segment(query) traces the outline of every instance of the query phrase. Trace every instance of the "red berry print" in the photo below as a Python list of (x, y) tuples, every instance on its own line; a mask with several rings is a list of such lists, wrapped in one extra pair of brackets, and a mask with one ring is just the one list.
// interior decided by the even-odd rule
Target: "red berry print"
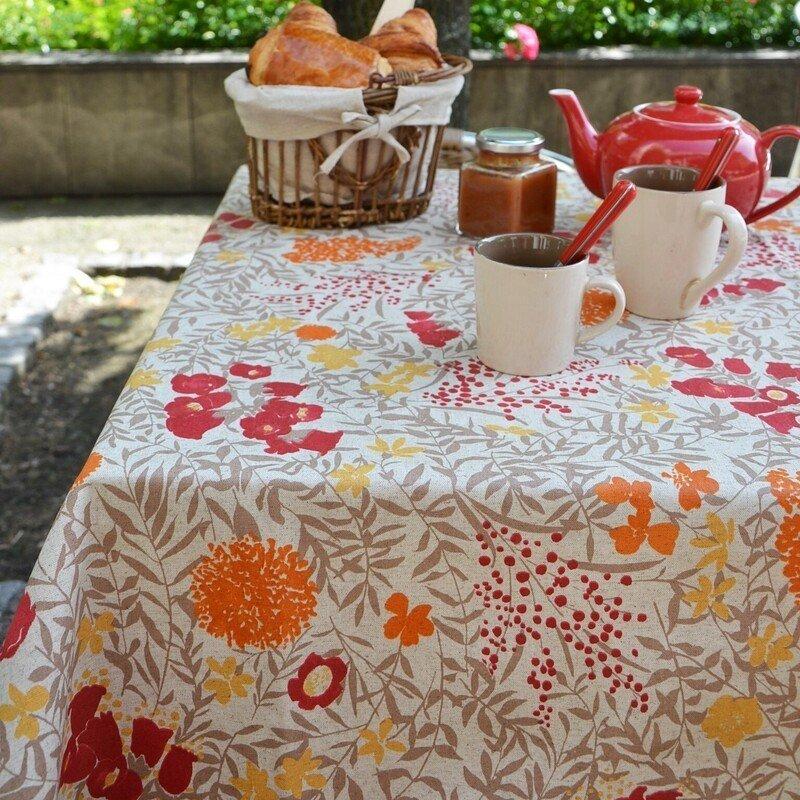
[[(552, 695), (559, 674), (568, 673), (574, 681), (576, 671), (581, 672), (589, 681), (603, 684), (610, 695), (624, 695), (631, 709), (647, 712), (649, 697), (642, 684), (636, 681), (631, 667), (639, 655), (637, 650), (622, 651), (626, 630), (623, 624), (633, 621), (635, 615), (625, 605), (621, 592), (632, 583), (630, 575), (594, 574), (588, 566), (582, 567), (576, 559), (564, 559), (554, 546), (562, 541), (562, 534), (553, 534), (550, 541), (533, 540), (504, 528), (497, 529), (486, 521), (475, 535), (482, 551), (477, 562), (487, 571), (485, 579), (472, 587), (483, 604), (484, 614), (480, 631), (483, 662), (493, 674), (501, 663), (521, 647), (526, 647), (530, 670), (527, 681), (538, 702), (532, 714), (541, 723), (548, 727), (552, 713)], [(647, 614), (639, 613), (635, 618), (640, 623), (647, 621)], [(564, 652), (570, 652), (571, 667)]]

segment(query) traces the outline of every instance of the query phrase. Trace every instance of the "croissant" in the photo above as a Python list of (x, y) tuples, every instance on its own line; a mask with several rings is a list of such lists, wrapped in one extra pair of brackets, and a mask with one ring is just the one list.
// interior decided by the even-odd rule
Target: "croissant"
[(414, 8), (401, 16), (386, 23), (374, 34), (361, 40), (362, 44), (373, 48), (388, 60), (394, 70), (421, 71), (435, 69), (443, 65), (443, 61), (437, 46), (437, 33), (435, 25), (427, 10)]
[(337, 33), (337, 25), (333, 17), (322, 8), (313, 4), (307, 0), (301, 0), (287, 15), (284, 22), (290, 22), (304, 24), (304, 25), (333, 33)]
[[(251, 50), (248, 63), (248, 76), (253, 85), (301, 85), (326, 87), (363, 88), (368, 86), (372, 75), (376, 73), (383, 75), (391, 73), (391, 66), (375, 49), (349, 40), (319, 25), (287, 20), (258, 40)], [(300, 5), (301, 15), (309, 11)]]

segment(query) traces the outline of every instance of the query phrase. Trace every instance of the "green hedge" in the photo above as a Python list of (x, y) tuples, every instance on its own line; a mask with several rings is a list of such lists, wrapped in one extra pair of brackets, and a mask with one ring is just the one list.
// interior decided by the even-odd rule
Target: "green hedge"
[[(643, 44), (664, 47), (693, 45), (741, 48), (800, 45), (800, 25), (795, 14), (795, 0), (485, 0), (473, 3), (472, 32), (474, 46), (496, 49), (501, 46), (508, 27), (519, 21), (536, 27), (544, 49), (568, 49), (594, 45)], [(0, 0), (0, 50), (40, 50), (94, 48), (117, 50), (246, 47), (285, 13), (292, 0)]]

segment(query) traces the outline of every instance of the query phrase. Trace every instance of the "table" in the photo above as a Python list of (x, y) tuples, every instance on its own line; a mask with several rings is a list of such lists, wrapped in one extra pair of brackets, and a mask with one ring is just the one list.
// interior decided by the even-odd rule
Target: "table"
[[(442, 173), (431, 210), (413, 222), (354, 231), (310, 233), (266, 226), (251, 219), (241, 170), (54, 524), (0, 657), (0, 798), (65, 798), (135, 799), (141, 796), (258, 800), (550, 798), (793, 798), (800, 796), (800, 707), (797, 694), (800, 581), (800, 205), (754, 226), (743, 266), (686, 322), (653, 322), (629, 315), (609, 334), (582, 347), (566, 372), (543, 380), (497, 376), (476, 359), (469, 242), (454, 235), (456, 176)], [(590, 211), (589, 197), (574, 178), (561, 178), (559, 227), (575, 230)], [(608, 314), (610, 298), (593, 293), (583, 308), (589, 322)], [(609, 267), (602, 248), (596, 270)]]

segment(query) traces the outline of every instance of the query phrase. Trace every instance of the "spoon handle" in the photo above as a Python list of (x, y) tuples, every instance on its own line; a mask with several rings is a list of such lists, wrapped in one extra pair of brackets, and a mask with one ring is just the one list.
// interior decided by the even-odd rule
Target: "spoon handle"
[(693, 186), (693, 191), (705, 191), (721, 173), (734, 150), (740, 136), (740, 131), (730, 126), (719, 136)]
[(636, 188), (630, 181), (626, 180), (618, 181), (584, 226), (560, 255), (558, 261), (565, 265), (570, 263), (576, 256), (587, 253), (632, 201), (636, 195)]

